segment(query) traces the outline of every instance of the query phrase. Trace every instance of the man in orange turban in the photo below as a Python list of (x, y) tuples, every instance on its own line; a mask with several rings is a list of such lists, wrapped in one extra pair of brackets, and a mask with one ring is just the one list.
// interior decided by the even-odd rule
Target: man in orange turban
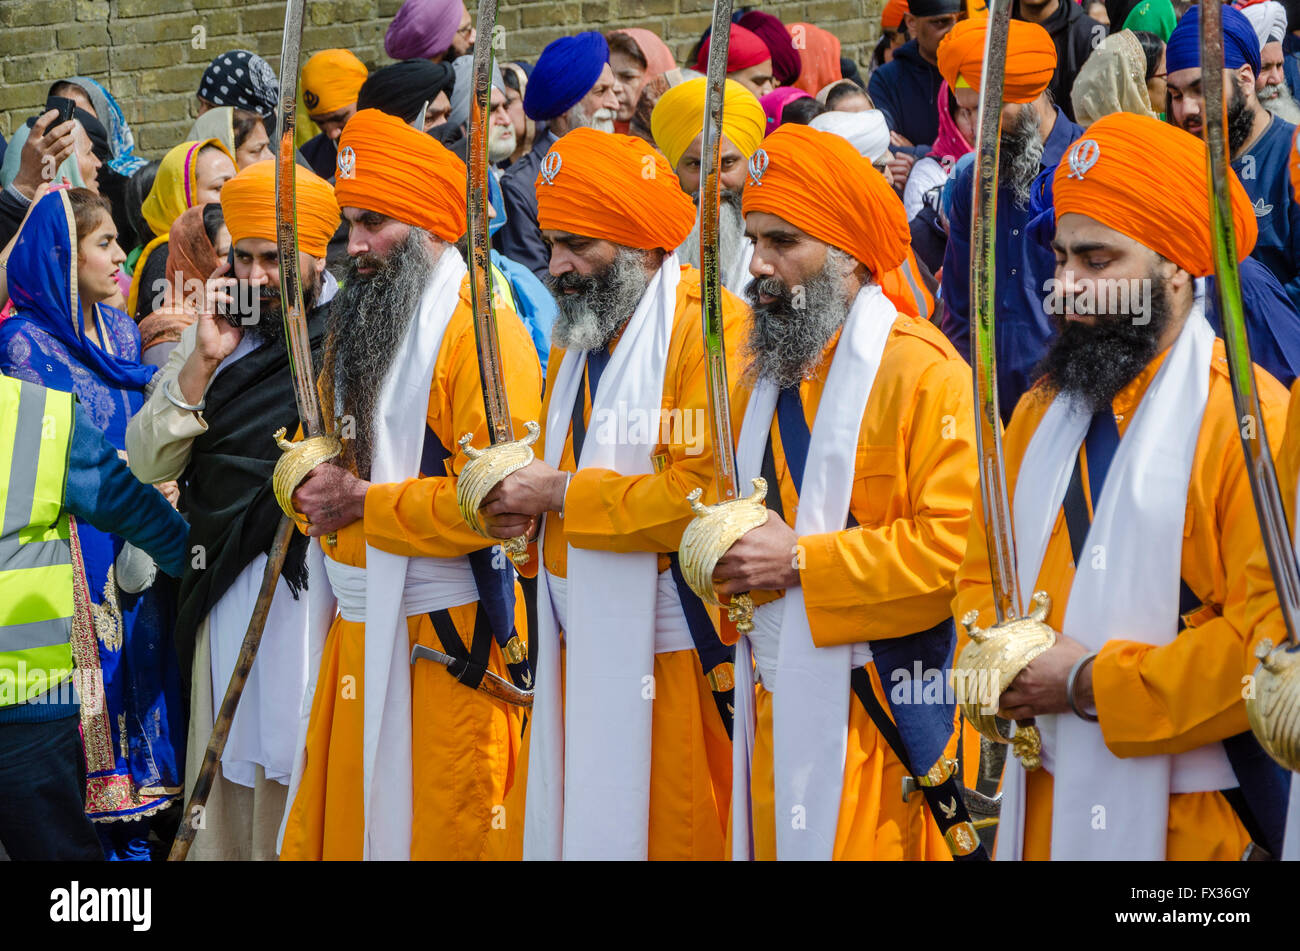
[[(275, 205), (275, 163), (269, 160), (244, 169), (222, 187), (220, 208), (231, 237), (230, 262), (223, 260), (206, 286), (176, 286), (189, 322), (156, 379), (151, 397), (131, 420), (125, 436), (132, 470), (143, 482), (179, 481), (192, 538), (204, 557), (190, 565), (181, 583), (175, 637), (191, 692), (186, 775), (190, 793), (257, 596), (280, 513), (269, 490), (269, 477), (281, 453), (267, 434), (297, 425), (297, 412), (280, 296)], [(258, 654), (205, 809), (208, 820), (189, 854), (194, 859), (238, 860), (275, 858), (278, 819), (285, 807), (290, 775), (298, 754), (295, 722), (310, 692), (306, 673), (320, 649), (333, 612), (334, 596), (324, 576), (323, 556), (303, 539), (292, 545), (266, 619), (275, 644)], [(325, 271), (326, 246), (341, 220), (331, 185), (308, 170), (298, 167), (294, 178), (300, 241), (297, 266), (314, 360), (318, 360), (337, 281)]]
[[(1056, 275), (1046, 287), (1058, 334), (1043, 360), (1043, 377), (1018, 403), (1003, 439), (1021, 593), (1044, 590), (1051, 599), (1046, 622), (1058, 632), (1055, 645), (1032, 660), (995, 702), (1007, 719), (1036, 718), (1044, 741), (1042, 768), (1031, 772), (1008, 759), (998, 857), (1015, 859), (1238, 860), (1251, 842), (1246, 828), (1258, 826), (1258, 845), (1276, 854), (1282, 832), (1263, 814), (1237, 813), (1229, 801), (1259, 802), (1235, 769), (1237, 744), (1250, 743), (1241, 685), (1256, 634), (1241, 567), (1263, 548), (1240, 444), (1243, 424), (1235, 411), (1223, 344), (1207, 319), (1200, 279), (1213, 270), (1205, 146), (1193, 136), (1153, 118), (1118, 112), (1094, 122), (1054, 171)], [(955, 617), (974, 611), (985, 626), (994, 616), (984, 517), (977, 505), (952, 607)], [(1288, 394), (1269, 374), (1254, 368), (1263, 419), (1253, 420), (1278, 445)], [(1253, 208), (1235, 175), (1228, 173), (1238, 258), (1249, 255), (1257, 234)]]
[[(530, 685), (525, 612), (508, 558), (467, 525), (456, 503), (456, 478), (468, 459), (456, 444), (467, 432), (479, 448), (489, 443), (466, 265), (456, 245), (466, 231), (465, 165), (435, 139), (376, 109), (358, 111), (340, 136), (336, 196), (350, 229), (346, 281), (331, 307), (320, 385), (323, 403), (337, 419), (345, 447), (339, 459), (316, 467), (292, 496), (311, 536), (318, 537), (340, 608), (324, 647), (306, 739), (306, 769), (298, 773), (284, 832), (282, 857), (312, 859), (479, 859), (517, 856), (522, 838), (522, 811), (507, 804), (519, 776), (523, 709), (482, 692), (486, 671), (524, 688)], [(538, 417), (542, 373), (528, 332), (511, 308), (496, 303), (500, 361), (515, 433)], [(449, 667), (410, 655), (417, 643), (455, 659)]]
[[(1005, 422), (1020, 395), (1027, 390), (1053, 331), (1043, 307), (1043, 284), (1051, 278), (1055, 262), (1048, 248), (1028, 238), (1029, 223), (1042, 210), (1030, 202), (1031, 187), (1043, 170), (1054, 167), (1083, 130), (1054, 105), (1048, 87), (1057, 57), (1050, 35), (1039, 25), (1012, 19), (1008, 36), (998, 175), (995, 286), (999, 406)], [(975, 290), (970, 287), (970, 228), (975, 166), (972, 162), (954, 173), (948, 240), (942, 267), (941, 297), (945, 306), (940, 326), (960, 353), (970, 360), (970, 303)], [(987, 18), (960, 22), (938, 47), (939, 66), (960, 108), (979, 113), (979, 91)]]
[(310, 118), (321, 129), (320, 133), (302, 145), (301, 150), (303, 157), (318, 175), (327, 178), (332, 177), (337, 153), (337, 143), (344, 127), (356, 111), (359, 92), (369, 75), (366, 66), (348, 49), (326, 49), (311, 56), (302, 68), (302, 99)]
[[(741, 486), (760, 475), (767, 477), (768, 521), (739, 539), (718, 563), (713, 584), (721, 596), (752, 590), (759, 602), (750, 639), (761, 684), (751, 697), (758, 716), (749, 817), (757, 859), (946, 859), (950, 852), (921, 795), (901, 800), (897, 793), (906, 775), (925, 776), (933, 765), (948, 774), (957, 745), (952, 705), (897, 703), (898, 690), (881, 690), (949, 652), (955, 635), (947, 612), (952, 580), (964, 548), (975, 475), (970, 370), (930, 321), (899, 314), (880, 288), (879, 277), (898, 267), (908, 250), (909, 230), (901, 202), (880, 173), (841, 136), (789, 123), (768, 136), (751, 160), (743, 201), (747, 231), (755, 244), (748, 295), (754, 314), (731, 414)], [(905, 750), (892, 745), (889, 709), (909, 743)], [(787, 815), (801, 815), (806, 824), (791, 827)]]
[[(731, 747), (723, 718), (732, 669), (705, 608), (681, 580), (674, 554), (692, 514), (684, 496), (695, 487), (713, 494), (699, 272), (681, 266), (674, 252), (695, 224), (695, 208), (664, 157), (639, 138), (578, 128), (558, 139), (543, 161), (537, 183), (539, 224), (550, 247), (549, 284), (558, 302), (544, 403), (545, 430), (534, 462), (504, 479), (484, 503), (498, 537), (517, 535), (535, 521), (541, 522), (539, 594), (539, 668), (529, 756), (525, 856), (539, 858), (722, 859), (730, 789)], [(744, 337), (746, 308), (724, 290), (721, 305), (729, 347)]]

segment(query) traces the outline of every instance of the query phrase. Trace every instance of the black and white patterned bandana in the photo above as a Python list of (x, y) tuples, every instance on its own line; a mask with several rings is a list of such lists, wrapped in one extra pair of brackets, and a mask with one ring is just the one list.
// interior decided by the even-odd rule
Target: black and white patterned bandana
[(279, 84), (274, 72), (265, 60), (248, 50), (235, 50), (217, 55), (203, 73), (198, 92), (200, 98), (217, 106), (229, 106), (256, 113), (265, 118), (275, 113), (279, 97)]

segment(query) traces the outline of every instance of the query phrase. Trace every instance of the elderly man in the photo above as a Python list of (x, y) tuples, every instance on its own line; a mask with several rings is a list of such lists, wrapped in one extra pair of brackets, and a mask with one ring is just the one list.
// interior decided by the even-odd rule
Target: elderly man
[[(725, 86), (722, 135), (720, 141), (720, 219), (719, 242), (721, 285), (739, 295), (749, 282), (749, 260), (753, 245), (745, 239), (740, 203), (747, 161), (758, 146), (766, 130), (765, 114), (757, 99), (741, 84), (728, 79)], [(704, 172), (701, 168), (703, 116), (707, 90), (707, 78), (699, 77), (673, 87), (660, 97), (651, 115), (651, 130), (656, 144), (674, 170), (682, 188), (697, 204)], [(699, 231), (696, 227), (677, 251), (683, 262), (693, 267), (700, 266)]]
[(367, 68), (351, 51), (344, 49), (327, 49), (311, 56), (302, 68), (302, 97), (310, 118), (322, 131), (301, 146), (301, 155), (318, 176), (328, 179), (333, 177), (337, 158), (337, 142), (346, 123), (356, 111), (359, 93), (369, 74)]
[[(1250, 21), (1238, 10), (1225, 6), (1222, 11), (1225, 71), (1224, 86), (1228, 119), (1228, 143), (1233, 167), (1252, 201), (1259, 228), (1259, 237), (1252, 256), (1271, 270), (1293, 302), (1300, 308), (1300, 213), (1288, 172), (1289, 151), (1297, 127), (1264, 109), (1256, 94), (1256, 77), (1261, 72), (1260, 45)], [(1193, 8), (1181, 20), (1168, 41), (1166, 60), (1170, 122), (1195, 136), (1203, 136), (1204, 109), (1199, 48), (1199, 8)]]
[[(713, 483), (697, 270), (681, 267), (674, 252), (694, 225), (696, 212), (665, 159), (640, 139), (579, 128), (559, 139), (543, 163), (537, 185), (541, 229), (551, 247), (550, 284), (559, 305), (545, 399), (545, 433), (538, 459), (502, 480), (483, 505), (498, 537), (517, 535), (541, 516), (538, 690), (531, 735), (524, 856), (538, 858), (721, 859), (730, 786), (731, 749), (714, 690), (725, 689), (714, 669), (704, 670), (701, 660), (719, 641), (707, 613), (682, 580), (673, 558), (691, 514), (685, 494)], [(729, 343), (741, 337), (746, 309), (724, 290), (722, 308)]]
[[(1247, 828), (1260, 830), (1270, 850), (1277, 830), (1259, 810), (1249, 764), (1262, 755), (1247, 730), (1242, 681), (1251, 634), (1243, 566), (1261, 546), (1223, 348), (1206, 319), (1198, 280), (1213, 270), (1204, 144), (1160, 120), (1116, 112), (1095, 122), (1061, 162), (1054, 176), (1056, 274), (1065, 291), (1054, 317), (1059, 332), (1044, 360), (1045, 376), (1019, 403), (1003, 438), (1022, 598), (1043, 590), (1051, 599), (1046, 622), (1058, 632), (1055, 644), (1025, 667), (998, 700), (1001, 717), (1036, 718), (1043, 743), (1041, 768), (1031, 771), (1010, 759), (1004, 779), (998, 859), (1237, 860), (1251, 843)], [(983, 516), (977, 509), (957, 582), (954, 615), (978, 612), (980, 624), (991, 624), (993, 599)], [(1270, 376), (1256, 370), (1262, 421), (1274, 446), (1281, 432), (1287, 394)], [(1238, 256), (1246, 257), (1256, 237), (1255, 217), (1235, 175), (1229, 185)], [(1132, 297), (1105, 293), (1103, 282), (1151, 290)]]
[(1283, 45), (1288, 35), (1286, 9), (1276, 0), (1263, 0), (1240, 8), (1254, 29), (1261, 48), (1261, 66), (1256, 78), (1256, 94), (1261, 105), (1270, 112), (1293, 124), (1300, 122), (1300, 107), (1288, 86), (1286, 71), (1286, 55)]
[[(745, 355), (745, 382), (732, 404), (742, 484), (761, 474), (768, 478), (768, 521), (738, 540), (718, 563), (713, 580), (720, 595), (753, 590), (759, 603), (750, 637), (759, 674), (752, 796), (756, 858), (943, 859), (950, 853), (921, 796), (898, 797), (904, 776), (926, 776), (936, 765), (950, 777), (957, 745), (952, 704), (896, 703), (898, 672), (949, 667), (955, 636), (947, 608), (965, 543), (975, 472), (969, 368), (931, 322), (899, 314), (879, 287), (878, 277), (900, 266), (908, 249), (909, 231), (901, 203), (882, 176), (842, 137), (805, 127), (787, 124), (766, 138), (744, 189), (745, 228), (755, 245), (749, 299), (755, 311)], [(962, 851), (973, 852), (978, 843), (971, 831)], [(895, 720), (909, 745), (895, 745)]]
[(405, 0), (387, 29), (385, 36), (385, 52), (395, 60), (424, 59), (448, 63), (471, 52), (477, 35), (472, 18), (463, 0)]
[(537, 122), (549, 122), (547, 129), (538, 133), (532, 150), (512, 164), (501, 179), (507, 222), (497, 234), (494, 245), (501, 253), (531, 269), (543, 281), (548, 269), (549, 253), (537, 223), (538, 205), (535, 184), (542, 161), (558, 138), (574, 128), (587, 127), (612, 133), (619, 107), (617, 83), (609, 64), (609, 46), (601, 34), (591, 31), (555, 40), (546, 47), (538, 59), (526, 87), (523, 104), (526, 116)]
[[(292, 496), (314, 536), (322, 536), (326, 570), (339, 599), (339, 612), (324, 647), (301, 760), (294, 776), (281, 857), (305, 859), (507, 858), (522, 836), (522, 816), (505, 812), (519, 757), (523, 710), (478, 689), (487, 670), (520, 686), (530, 681), (521, 649), (524, 612), (507, 559), (466, 524), (456, 503), (456, 477), (466, 458), (454, 447), (466, 432), (486, 446), (487, 428), (465, 263), (454, 246), (466, 230), (465, 165), (433, 138), (378, 110), (360, 110), (340, 138), (336, 196), (350, 227), (348, 276), (331, 309), (321, 381), (324, 403), (339, 416), (344, 455), (313, 470)], [(532, 343), (513, 311), (497, 308), (501, 361), (516, 433), (538, 415), (542, 379)], [(410, 657), (417, 643), (453, 657), (452, 667)]]
[[(1057, 53), (1049, 35), (1040, 25), (1011, 20), (1007, 47), (997, 203), (995, 302), (998, 315), (996, 349), (1000, 408), (1005, 420), (1033, 380), (1034, 370), (1054, 332), (1043, 305), (1054, 266), (1051, 251), (1028, 237), (1031, 185), (1042, 170), (1056, 165), (1070, 144), (1083, 133), (1053, 102), (1046, 88), (1054, 73)], [(967, 360), (970, 356), (970, 229), (974, 168), (970, 164), (955, 174), (948, 242), (942, 266), (943, 331)], [(961, 108), (977, 110), (987, 20), (965, 20), (947, 35), (939, 49), (939, 65)]]
[[(186, 330), (155, 380), (152, 395), (126, 428), (126, 446), (133, 473), (144, 482), (178, 481), (194, 544), (204, 555), (190, 564), (183, 578), (176, 630), (181, 669), (192, 679), (186, 779), (192, 786), (257, 598), (279, 514), (269, 480), (280, 453), (270, 436), (280, 427), (294, 427), (297, 414), (280, 302), (273, 162), (261, 162), (237, 174), (222, 190), (222, 212), (232, 240), (233, 275), (219, 267), (210, 295), (176, 289), (194, 303), (223, 302), (225, 314), (205, 312)], [(250, 675), (206, 810), (205, 824), (189, 855), (197, 859), (272, 859), (296, 752), (299, 713), (308, 689), (308, 668), (318, 654), (335, 607), (319, 551), (300, 538), (293, 543), (268, 613), (266, 637)], [(317, 361), (336, 280), (324, 269), (327, 244), (341, 217), (330, 184), (303, 168), (296, 175), (300, 270), (310, 337)]]

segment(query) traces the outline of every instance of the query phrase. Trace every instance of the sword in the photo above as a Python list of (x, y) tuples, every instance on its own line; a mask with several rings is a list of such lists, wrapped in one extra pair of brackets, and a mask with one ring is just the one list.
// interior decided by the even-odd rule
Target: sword
[[(471, 99), (467, 161), (467, 206), (468, 266), (479, 369), (490, 442), (489, 447), (480, 451), (471, 445), (473, 434), (466, 433), (458, 443), (469, 459), (457, 481), (457, 503), (468, 525), (481, 535), (491, 538), (480, 520), (478, 508), (489, 491), (509, 474), (529, 464), (534, 457), (531, 447), (541, 431), (535, 421), (526, 422), (527, 435), (521, 440), (515, 440), (501, 361), (499, 340), (491, 290), (491, 265), (487, 218), (488, 182), (487, 120), (490, 113), (492, 50), (497, 8), (496, 0), (480, 0), (473, 63), (474, 87)], [(520, 565), (527, 563), (527, 540), (522, 536), (504, 541), (503, 547), (513, 562)]]
[[(509, 681), (488, 670), (483, 670), (482, 679), (475, 689), (505, 703), (525, 708), (531, 708), (533, 704), (533, 694), (529, 691), (522, 690)], [(426, 659), (444, 665), (458, 681), (463, 681), (470, 668), (467, 660), (458, 660), (445, 653), (418, 643), (412, 650), (410, 660), (413, 665), (418, 659)]]
[[(990, 0), (981, 81), (971, 228), (971, 278), (972, 300), (971, 337), (980, 490), (997, 624), (985, 631), (975, 626), (979, 611), (973, 611), (961, 620), (971, 639), (954, 668), (955, 691), (966, 715), (984, 736), (1001, 744), (1009, 741), (998, 726), (1001, 721), (987, 712), (990, 687), (996, 683), (998, 697), (1027, 663), (1052, 644), (1056, 635), (1043, 622), (1051, 604), (1044, 591), (1034, 594), (1034, 608), (1027, 617), (1020, 617), (1023, 606), (1018, 581), (1013, 527), (1006, 485), (996, 373), (995, 317), (995, 262), (997, 194), (1002, 105), (1011, 0)], [(1038, 769), (1041, 739), (1032, 719), (1020, 721), (1011, 743), (1027, 769)]]
[(1206, 133), (1210, 211), (1216, 278), (1226, 355), (1250, 486), (1286, 630), (1286, 642), (1275, 648), (1270, 639), (1262, 639), (1255, 653), (1261, 662), (1255, 672), (1255, 691), (1245, 699), (1249, 723), (1263, 747), (1285, 768), (1300, 771), (1300, 680), (1298, 672), (1297, 632), (1300, 628), (1300, 575), (1262, 416), (1242, 304), (1236, 240), (1233, 227), (1229, 182), (1232, 174), (1228, 158), (1226, 104), (1223, 87), (1224, 56), (1220, 6), (1213, 0), (1200, 0), (1202, 84), (1207, 118)]
[(214, 725), (195, 784), (171, 848), (167, 861), (184, 861), (199, 829), (203, 827), (202, 816), (249, 673), (255, 660), (292, 534), (294, 522), (305, 523), (292, 509), (291, 494), (301, 480), (316, 465), (338, 455), (342, 446), (335, 437), (326, 434), (316, 394), (309, 337), (299, 277), (294, 192), (294, 128), (297, 92), (298, 63), (305, 0), (287, 0), (281, 62), (280, 138), (276, 174), (277, 237), (281, 298), (285, 320), (290, 369), (293, 376), (298, 409), (307, 438), (296, 444), (284, 442), (284, 428), (274, 435), (285, 454), (278, 460), (272, 481), (277, 500), (285, 513), (277, 528), (258, 595), (234, 669)]

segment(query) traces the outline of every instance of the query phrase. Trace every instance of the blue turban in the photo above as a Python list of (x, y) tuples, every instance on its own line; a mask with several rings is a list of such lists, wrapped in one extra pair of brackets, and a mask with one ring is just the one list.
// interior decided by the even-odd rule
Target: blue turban
[[(1236, 69), (1243, 65), (1250, 65), (1256, 77), (1261, 69), (1261, 53), (1258, 38), (1248, 18), (1235, 8), (1224, 5), (1222, 9), (1222, 23), (1224, 35), (1224, 68)], [(1169, 38), (1166, 49), (1166, 68), (1168, 73), (1200, 66), (1200, 45), (1199, 6), (1192, 6), (1180, 20)]]
[(562, 37), (548, 44), (541, 54), (528, 81), (523, 103), (525, 114), (533, 120), (549, 120), (565, 113), (583, 98), (596, 83), (609, 59), (609, 46), (600, 32), (588, 31), (569, 37)]

